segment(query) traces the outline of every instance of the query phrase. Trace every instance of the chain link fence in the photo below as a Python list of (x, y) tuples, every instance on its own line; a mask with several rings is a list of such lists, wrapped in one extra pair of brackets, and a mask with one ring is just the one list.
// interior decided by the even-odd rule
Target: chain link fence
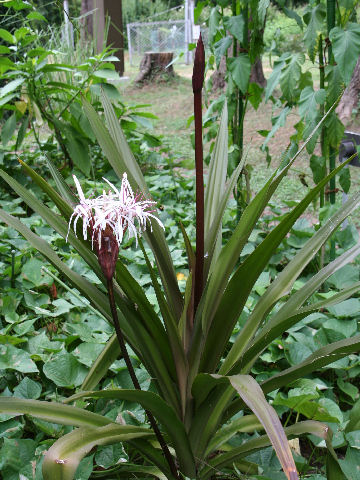
[(127, 24), (127, 33), (130, 65), (138, 65), (140, 62), (145, 52), (174, 52), (174, 59), (179, 53), (186, 51), (185, 35), (186, 25), (184, 20), (174, 20), (172, 21), (162, 21), (143, 23), (133, 23)]

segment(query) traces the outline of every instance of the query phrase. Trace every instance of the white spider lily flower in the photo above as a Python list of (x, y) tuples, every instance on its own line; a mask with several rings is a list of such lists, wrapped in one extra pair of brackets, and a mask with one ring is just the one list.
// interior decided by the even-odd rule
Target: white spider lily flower
[(76, 226), (79, 219), (82, 219), (83, 227), (83, 238), (86, 240), (90, 231), (92, 242), (92, 248), (94, 248), (94, 242), (97, 251), (101, 248), (102, 238), (106, 231), (111, 231), (115, 238), (118, 245), (122, 243), (126, 231), (129, 239), (134, 237), (137, 245), (138, 235), (145, 231), (148, 221), (151, 229), (151, 224), (150, 219), (154, 218), (163, 229), (164, 227), (160, 220), (154, 214), (154, 206), (156, 202), (148, 200), (141, 194), (134, 195), (133, 191), (130, 184), (127, 179), (127, 174), (124, 172), (123, 176), (120, 191), (110, 182), (104, 178), (104, 179), (112, 189), (107, 192), (103, 191), (103, 194), (95, 198), (86, 198), (77, 177), (73, 175), (79, 198), (79, 204), (75, 206), (74, 211), (69, 221), (69, 226), (67, 238), (72, 224), (76, 236)]

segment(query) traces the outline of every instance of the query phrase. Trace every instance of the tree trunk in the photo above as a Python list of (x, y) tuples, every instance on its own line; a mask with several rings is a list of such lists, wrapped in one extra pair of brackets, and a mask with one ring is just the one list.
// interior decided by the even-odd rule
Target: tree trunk
[(266, 81), (263, 70), (261, 57), (259, 56), (251, 67), (250, 82), (258, 84), (260, 87), (265, 88), (267, 82)]
[(153, 81), (161, 79), (166, 80), (175, 75), (172, 64), (168, 68), (167, 66), (173, 59), (173, 52), (145, 52), (144, 56), (141, 61), (140, 66), (140, 72), (134, 81), (137, 83), (143, 83), (146, 81)]
[[(92, 14), (85, 16), (82, 20), (84, 37), (87, 39), (87, 38), (91, 38), (93, 35), (93, 15)], [(93, 4), (93, 0), (81, 0), (81, 16), (85, 15), (89, 12), (93, 10), (94, 6)]]
[(336, 111), (341, 121), (343, 121), (346, 119), (350, 119), (352, 114), (353, 109), (357, 106), (359, 100), (360, 86), (360, 57), (359, 57), (352, 76), (351, 80), (349, 84), (346, 88), (338, 106)]

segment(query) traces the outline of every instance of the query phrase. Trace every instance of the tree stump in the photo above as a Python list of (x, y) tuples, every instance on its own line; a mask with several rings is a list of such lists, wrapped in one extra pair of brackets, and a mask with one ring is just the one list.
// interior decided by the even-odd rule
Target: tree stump
[(175, 75), (173, 68), (173, 65), (167, 66), (173, 59), (173, 52), (145, 52), (144, 56), (141, 61), (140, 66), (140, 72), (134, 81), (137, 83), (143, 83), (147, 81), (151, 82), (158, 79), (163, 80), (167, 80)]

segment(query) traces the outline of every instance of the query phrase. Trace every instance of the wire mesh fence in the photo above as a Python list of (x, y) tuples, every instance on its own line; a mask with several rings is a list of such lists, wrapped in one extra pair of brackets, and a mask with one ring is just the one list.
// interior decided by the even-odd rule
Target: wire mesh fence
[(138, 65), (145, 52), (173, 52), (175, 57), (186, 50), (186, 38), (185, 36), (186, 24), (184, 20), (174, 20), (172, 21), (162, 21), (143, 23), (133, 23), (127, 24), (127, 29), (129, 56), (130, 65)]

